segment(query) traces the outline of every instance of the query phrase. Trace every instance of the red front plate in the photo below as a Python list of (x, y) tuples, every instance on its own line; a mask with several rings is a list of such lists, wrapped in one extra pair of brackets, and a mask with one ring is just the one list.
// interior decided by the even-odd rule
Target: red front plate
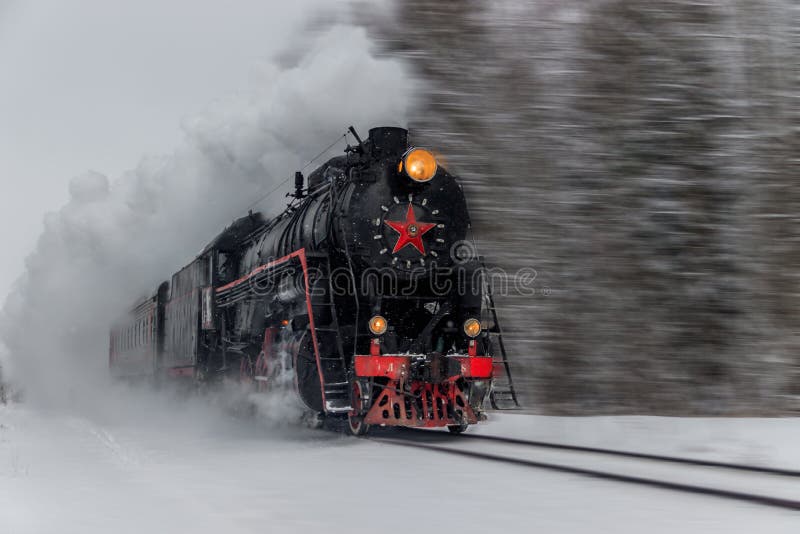
[[(355, 360), (355, 372), (358, 377), (386, 377), (397, 380), (404, 374), (407, 375), (410, 367), (411, 356), (383, 355), (356, 355)], [(492, 358), (484, 356), (466, 357), (454, 357), (460, 362), (461, 368), (460, 374), (466, 378), (491, 378), (493, 369)]]
[(472, 357), (457, 357), (461, 364), (461, 374), (467, 378), (491, 378), (493, 373), (493, 363), (491, 357), (479, 356)]
[(366, 377), (387, 377), (395, 380), (400, 378), (403, 373), (407, 374), (410, 364), (410, 356), (400, 356), (380, 355), (376, 356), (368, 355), (357, 355), (355, 358), (355, 372), (357, 376)]

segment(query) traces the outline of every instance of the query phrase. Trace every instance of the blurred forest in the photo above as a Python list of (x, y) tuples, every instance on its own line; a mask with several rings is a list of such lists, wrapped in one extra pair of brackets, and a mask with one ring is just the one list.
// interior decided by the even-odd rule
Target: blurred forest
[(480, 250), (490, 264), (510, 270), (531, 266), (538, 272), (536, 297), (510, 296), (498, 299), (515, 375), (525, 406), (546, 413), (768, 414), (800, 412), (800, 188), (796, 187), (800, 133), (800, 5), (794, 0), (710, 0), (706, 1), (594, 0), (484, 1), (398, 0), (392, 17), (361, 14), (385, 54), (406, 57), (426, 86), (410, 126), (416, 141), (440, 149), (466, 182)]

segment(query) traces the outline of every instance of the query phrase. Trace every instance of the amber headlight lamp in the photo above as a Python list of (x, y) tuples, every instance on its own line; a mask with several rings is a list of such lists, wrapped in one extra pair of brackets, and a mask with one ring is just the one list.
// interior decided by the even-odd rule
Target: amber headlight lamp
[(432, 152), (422, 148), (411, 148), (403, 157), (398, 167), (398, 171), (404, 171), (413, 180), (420, 183), (424, 183), (429, 181), (435, 176), (438, 169), (436, 158)]
[(378, 336), (382, 335), (386, 332), (388, 325), (387, 321), (382, 315), (377, 315), (372, 317), (369, 321), (368, 325), (370, 330), (374, 335)]
[(480, 321), (474, 318), (470, 318), (465, 321), (463, 327), (465, 333), (468, 337), (473, 338), (477, 337), (480, 333), (482, 328)]

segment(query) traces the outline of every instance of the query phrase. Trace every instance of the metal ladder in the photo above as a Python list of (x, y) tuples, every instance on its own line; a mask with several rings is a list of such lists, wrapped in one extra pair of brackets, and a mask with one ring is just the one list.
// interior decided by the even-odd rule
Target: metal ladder
[(347, 376), (346, 365), (339, 327), (332, 284), (330, 262), (328, 255), (324, 253), (306, 253), (309, 271), (309, 289), (316, 336), (319, 349), (320, 362), (325, 398), (325, 411), (329, 413), (345, 413), (351, 410), (350, 402), (350, 383)]
[[(493, 361), (494, 376), (489, 398), (492, 409), (500, 410), (511, 410), (520, 409), (510, 370), (500, 324), (498, 320), (495, 304), (491, 288), (486, 276), (483, 276), (483, 289), (489, 304), (484, 308), (491, 313), (492, 323), (491, 328), (485, 329), (489, 337), (489, 348)], [(485, 265), (480, 263), (485, 272)]]

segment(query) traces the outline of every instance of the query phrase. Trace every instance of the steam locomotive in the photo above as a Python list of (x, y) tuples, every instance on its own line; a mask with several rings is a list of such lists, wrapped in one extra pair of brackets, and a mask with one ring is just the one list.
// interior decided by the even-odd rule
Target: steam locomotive
[(270, 220), (252, 212), (232, 223), (189, 264), (160, 285), (153, 295), (136, 303), (111, 329), (109, 362), (112, 375), (121, 378), (147, 377), (159, 382), (174, 380), (206, 385), (235, 380), (257, 393), (288, 387), (318, 419), (340, 420), (352, 434), (362, 435), (372, 426), (446, 427), (455, 434), (485, 418), (486, 398), (497, 409), (517, 406), (499, 326), (481, 263), (467, 239), (471, 223), (462, 187), (429, 150), (409, 145), (407, 130), (390, 127), (373, 128), (365, 141), (350, 127), (357, 143), (304, 177), (299, 171), (295, 176), (295, 190), (285, 211)]

